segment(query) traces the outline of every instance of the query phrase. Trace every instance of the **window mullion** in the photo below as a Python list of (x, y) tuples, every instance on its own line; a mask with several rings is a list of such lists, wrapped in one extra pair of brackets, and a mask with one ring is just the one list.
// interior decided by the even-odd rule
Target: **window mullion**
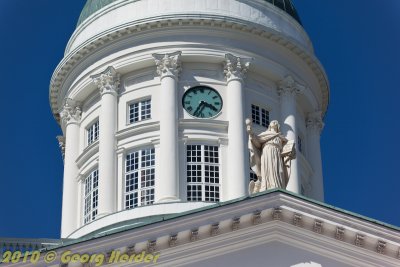
[(205, 195), (206, 197), (205, 188), (205, 164), (206, 166), (205, 159), (205, 146), (203, 145), (201, 145), (201, 163), (202, 175), (201, 179), (202, 191), (202, 201), (205, 201)]
[[(137, 200), (138, 206), (142, 206), (141, 198), (142, 192), (142, 178), (141, 174), (142, 170), (142, 164), (143, 150), (139, 150), (138, 153), (138, 187), (137, 192), (138, 192), (137, 196)], [(139, 108), (139, 118), (140, 116), (140, 102), (138, 106)]]
[(137, 120), (141, 121), (143, 120), (142, 115), (142, 111), (143, 105), (142, 107), (143, 102), (141, 101), (139, 102), (138, 103), (138, 117), (139, 119)]

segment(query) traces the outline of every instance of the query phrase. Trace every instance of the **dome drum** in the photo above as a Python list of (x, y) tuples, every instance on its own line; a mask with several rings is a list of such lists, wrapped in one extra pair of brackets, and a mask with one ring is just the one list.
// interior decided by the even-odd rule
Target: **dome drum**
[[(80, 237), (122, 221), (183, 212), (199, 208), (203, 208), (246, 196), (251, 174), (244, 121), (251, 117), (256, 133), (265, 130), (270, 120), (279, 120), (284, 133), (298, 144), (297, 158), (292, 164), (291, 181), (287, 190), (323, 201), (322, 172), (319, 147), (320, 122), (326, 109), (328, 92), (326, 77), (321, 66), (313, 54), (311, 44), (300, 24), (281, 10), (263, 1), (247, 1), (227, 0), (223, 6), (215, 6), (213, 11), (200, 1), (193, 2), (189, 0), (174, 9), (166, 9), (169, 13), (158, 13), (161, 9), (150, 10), (144, 4), (148, 0), (136, 1), (111, 1), (82, 22), (71, 38), (65, 57), (56, 70), (52, 80), (50, 97), (53, 111), (60, 120), (66, 141), (64, 183), (62, 237)], [(167, 6), (176, 0), (162, 1)]]

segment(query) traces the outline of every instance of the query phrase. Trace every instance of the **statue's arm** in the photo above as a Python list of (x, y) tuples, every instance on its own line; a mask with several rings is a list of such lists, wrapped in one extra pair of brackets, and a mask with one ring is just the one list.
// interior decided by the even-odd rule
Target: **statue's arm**
[(261, 146), (262, 146), (260, 141), (259, 141), (257, 136), (253, 133), (249, 133), (249, 138), (250, 140), (256, 148), (261, 148)]
[(262, 143), (266, 143), (275, 138), (280, 136), (280, 133), (272, 134), (266, 134), (264, 133), (266, 132), (262, 133), (257, 137), (259, 142)]

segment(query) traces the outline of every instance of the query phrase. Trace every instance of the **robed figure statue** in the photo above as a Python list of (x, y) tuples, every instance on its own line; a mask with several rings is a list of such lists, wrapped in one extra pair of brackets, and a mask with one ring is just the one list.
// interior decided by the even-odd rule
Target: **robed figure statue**
[(281, 188), (286, 189), (290, 175), (290, 161), (295, 158), (295, 149), (293, 140), (289, 141), (281, 134), (279, 122), (275, 120), (271, 121), (267, 130), (257, 135), (253, 132), (251, 120), (250, 119), (246, 119), (247, 132), (249, 136), (250, 165), (252, 170), (256, 173), (258, 180), (250, 182), (249, 189), (249, 193), (251, 194), (275, 188)]

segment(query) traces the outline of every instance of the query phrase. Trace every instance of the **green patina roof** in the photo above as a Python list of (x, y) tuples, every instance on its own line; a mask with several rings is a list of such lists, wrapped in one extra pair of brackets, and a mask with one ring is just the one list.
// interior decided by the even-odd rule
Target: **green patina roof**
[(118, 1), (116, 0), (87, 0), (87, 1), (80, 15), (77, 25), (78, 26), (87, 18), (94, 13), (113, 2)]
[(396, 231), (400, 231), (400, 227), (392, 225), (352, 212), (318, 201), (281, 189), (276, 188), (271, 190), (264, 191), (251, 196), (247, 196), (223, 202), (219, 202), (212, 205), (180, 213), (172, 214), (162, 214), (120, 222), (97, 230), (77, 239), (64, 239), (60, 240), (60, 243), (54, 246), (44, 248), (44, 250), (52, 250), (84, 242), (90, 240), (99, 238), (134, 229), (161, 222), (180, 218), (208, 210), (216, 209), (216, 208), (233, 204), (246, 200), (276, 193), (281, 193), (290, 195), (296, 198), (305, 200), (309, 202), (334, 211), (376, 224)]
[[(87, 0), (87, 1), (80, 15), (77, 25), (78, 26), (86, 19), (91, 15), (98, 11), (99, 10), (113, 2), (118, 1), (116, 0)], [(301, 24), (301, 22), (296, 10), (291, 0), (263, 0), (279, 8), (287, 13), (291, 16), (297, 21)]]

